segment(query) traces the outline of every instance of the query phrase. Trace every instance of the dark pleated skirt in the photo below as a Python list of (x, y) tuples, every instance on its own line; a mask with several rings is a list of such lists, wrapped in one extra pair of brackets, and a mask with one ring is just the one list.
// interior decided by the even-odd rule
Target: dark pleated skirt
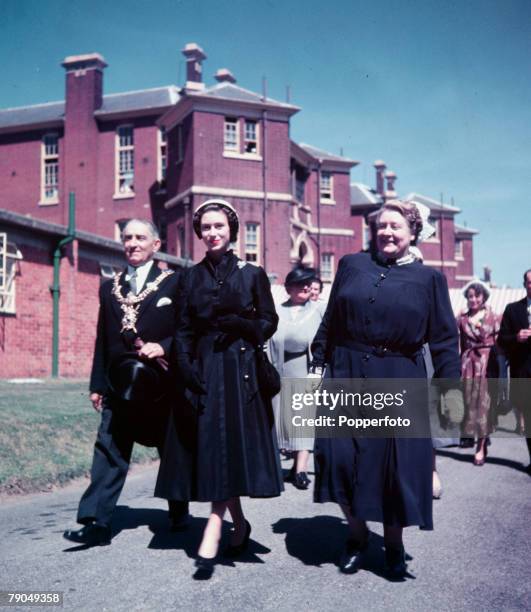
[(207, 388), (207, 395), (199, 397), (189, 395), (184, 411), (174, 408), (156, 487), (155, 495), (169, 499), (200, 501), (223, 501), (235, 496), (268, 497), (278, 496), (283, 489), (283, 485), (271, 406), (269, 401), (264, 401), (258, 390), (253, 347), (241, 340), (219, 349), (215, 347), (212, 338), (207, 336), (200, 341), (198, 367)]

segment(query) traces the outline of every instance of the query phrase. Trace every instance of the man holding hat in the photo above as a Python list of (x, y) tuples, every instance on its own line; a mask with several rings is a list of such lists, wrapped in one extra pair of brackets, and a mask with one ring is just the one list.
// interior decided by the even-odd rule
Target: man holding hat
[[(134, 441), (162, 450), (168, 415), (169, 400), (164, 397), (169, 381), (168, 368), (178, 309), (177, 286), (177, 274), (170, 270), (160, 270), (152, 259), (161, 244), (157, 229), (150, 221), (133, 219), (124, 227), (122, 238), (128, 267), (125, 271), (100, 286), (100, 307), (94, 356), (90, 384), (90, 399), (95, 410), (101, 413), (101, 422), (95, 443), (90, 484), (80, 500), (77, 520), (84, 528), (63, 532), (66, 539), (90, 546), (110, 544), (112, 534), (110, 525), (111, 517), (126, 479)], [(171, 526), (175, 531), (185, 526), (188, 519), (188, 506), (186, 502), (169, 501)]]
[(510, 400), (524, 416), (524, 434), (526, 438), (530, 459), (530, 463), (526, 469), (531, 476), (531, 396), (529, 392), (531, 388), (531, 341), (531, 268), (524, 273), (523, 284), (527, 295), (522, 299), (507, 305), (502, 318), (498, 342), (507, 354), (509, 360), (511, 381)]

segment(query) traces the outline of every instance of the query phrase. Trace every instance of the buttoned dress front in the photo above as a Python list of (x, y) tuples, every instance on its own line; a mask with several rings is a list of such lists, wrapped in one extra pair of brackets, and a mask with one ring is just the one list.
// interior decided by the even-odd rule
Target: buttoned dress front
[(188, 394), (195, 414), (195, 439), (191, 470), (183, 470), (192, 475), (188, 482), (171, 476), (184, 471), (178, 467), (181, 460), (190, 461), (190, 456), (179, 452), (183, 444), (167, 442), (167, 452), (163, 458), (155, 495), (168, 498), (201, 501), (222, 501), (237, 496), (270, 497), (279, 495), (283, 488), (271, 403), (259, 393), (256, 372), (255, 344), (245, 331), (226, 333), (221, 330), (219, 320), (228, 315), (235, 315), (251, 323), (257, 334), (264, 342), (275, 332), (278, 321), (267, 276), (262, 268), (245, 263), (229, 251), (216, 266), (207, 257), (184, 274), (180, 288), (184, 306), (180, 314), (175, 342), (177, 353), (190, 355), (197, 372), (204, 383), (206, 395)]
[[(341, 258), (325, 316), (312, 345), (315, 364), (327, 363), (326, 377), (335, 378), (396, 378), (413, 379), (427, 377), (421, 346), (428, 341), (433, 360), (435, 377), (459, 379), (460, 369), (457, 329), (450, 304), (446, 280), (442, 274), (416, 261), (405, 265), (385, 265), (366, 252)], [(353, 517), (396, 526), (418, 525), (426, 529), (432, 529), (432, 444), (429, 438), (361, 438), (317, 439), (315, 448), (316, 476), (314, 499), (318, 502), (333, 501), (350, 507)], [(391, 355), (379, 354), (368, 347), (387, 347)]]

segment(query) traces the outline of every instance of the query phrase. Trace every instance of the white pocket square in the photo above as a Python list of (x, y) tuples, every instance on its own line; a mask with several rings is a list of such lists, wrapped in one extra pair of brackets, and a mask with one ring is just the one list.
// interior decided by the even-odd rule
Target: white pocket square
[(166, 297), (163, 297), (159, 299), (156, 305), (156, 307), (159, 307), (167, 305), (172, 303), (172, 301), (170, 298)]

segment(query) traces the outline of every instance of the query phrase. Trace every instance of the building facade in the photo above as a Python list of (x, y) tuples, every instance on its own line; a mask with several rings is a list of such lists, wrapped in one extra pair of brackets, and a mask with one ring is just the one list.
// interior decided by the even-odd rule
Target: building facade
[[(217, 70), (214, 84), (207, 86), (202, 77), (206, 53), (194, 42), (182, 49), (186, 60), (186, 83), (117, 94), (104, 94), (104, 76), (107, 64), (99, 53), (66, 57), (62, 64), (65, 71), (65, 96), (63, 101), (0, 110), (0, 363), (3, 376), (44, 376), (50, 373), (48, 356), (34, 347), (35, 336), (42, 333), (42, 345), (49, 346), (50, 306), (49, 278), (54, 251), (69, 222), (68, 193), (75, 192), (76, 208), (76, 241), (61, 254), (61, 285), (61, 327), (68, 331), (61, 335), (61, 375), (87, 375), (95, 323), (97, 286), (103, 277), (122, 263), (119, 235), (128, 218), (151, 218), (162, 233), (163, 249), (173, 266), (183, 265), (183, 260), (199, 261), (205, 249), (192, 230), (192, 211), (204, 200), (217, 197), (229, 200), (239, 210), (241, 225), (235, 250), (245, 261), (264, 266), (272, 282), (281, 283), (295, 263), (318, 267), (325, 283), (332, 283), (340, 257), (368, 247), (368, 215), (395, 194), (395, 174), (386, 171), (384, 162), (376, 162), (375, 188), (350, 182), (350, 172), (359, 162), (290, 139), (290, 122), (301, 108), (241, 87), (228, 69)], [(421, 247), (426, 264), (442, 269), (452, 287), (459, 287), (472, 277), (472, 244), (475, 231), (454, 224), (458, 209), (412, 193), (408, 197), (427, 204), (438, 233)], [(81, 295), (81, 306), (72, 306)], [(20, 362), (10, 359), (15, 351)]]

